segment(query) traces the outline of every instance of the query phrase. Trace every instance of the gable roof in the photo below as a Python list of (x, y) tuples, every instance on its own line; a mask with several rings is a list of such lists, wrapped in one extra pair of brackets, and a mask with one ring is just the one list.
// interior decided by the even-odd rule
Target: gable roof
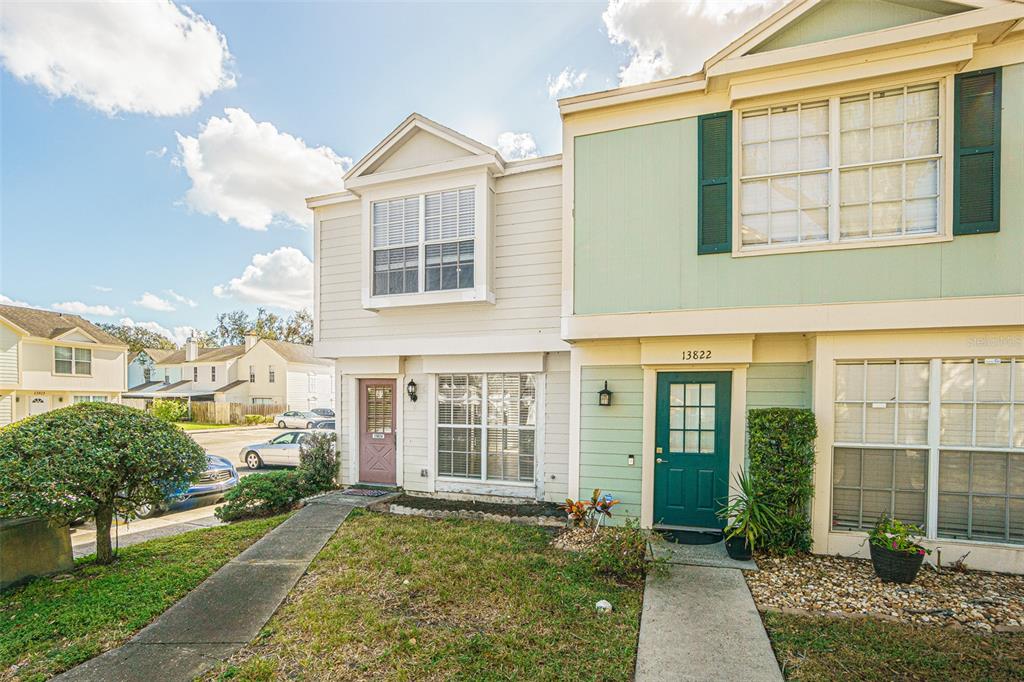
[(186, 361), (186, 349), (179, 349), (171, 352), (161, 360), (154, 360), (157, 366), (181, 364), (187, 362), (219, 362), (239, 357), (245, 353), (245, 345), (228, 346), (209, 348), (199, 348), (197, 358), (191, 361)]
[(305, 364), (315, 364), (329, 366), (334, 364), (331, 360), (319, 358), (314, 355), (313, 346), (262, 338), (260, 342), (265, 343), (286, 361), (289, 362)]
[(343, 178), (347, 188), (355, 187), (368, 176), (373, 174), (375, 170), (415, 135), (425, 133), (433, 136), (465, 152), (465, 156), (478, 158), (492, 163), (500, 170), (504, 169), (505, 161), (496, 150), (426, 117), (413, 112), (367, 154), (349, 169)]
[(143, 348), (139, 351), (130, 353), (128, 357), (128, 362), (130, 363), (140, 355), (144, 353), (155, 363), (159, 363), (170, 355), (177, 351), (174, 349)]
[(99, 343), (107, 345), (126, 346), (124, 342), (110, 334), (91, 322), (77, 315), (18, 306), (0, 305), (0, 317), (29, 335), (49, 339), (55, 339), (77, 329)]

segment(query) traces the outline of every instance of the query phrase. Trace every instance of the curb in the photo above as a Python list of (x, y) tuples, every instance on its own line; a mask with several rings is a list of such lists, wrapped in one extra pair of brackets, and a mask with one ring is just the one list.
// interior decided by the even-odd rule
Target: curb
[(222, 433), (276, 428), (276, 425), (270, 424), (263, 424), (261, 425), (242, 426), (219, 428), (190, 430), (184, 432), (187, 434)]

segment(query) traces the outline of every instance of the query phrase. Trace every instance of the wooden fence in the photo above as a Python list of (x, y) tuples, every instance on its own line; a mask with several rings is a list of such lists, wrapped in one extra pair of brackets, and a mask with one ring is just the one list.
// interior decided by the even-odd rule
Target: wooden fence
[(191, 421), (198, 423), (219, 424), (246, 424), (246, 415), (258, 415), (269, 417), (285, 411), (287, 406), (279, 404), (257, 404), (210, 402), (191, 402)]

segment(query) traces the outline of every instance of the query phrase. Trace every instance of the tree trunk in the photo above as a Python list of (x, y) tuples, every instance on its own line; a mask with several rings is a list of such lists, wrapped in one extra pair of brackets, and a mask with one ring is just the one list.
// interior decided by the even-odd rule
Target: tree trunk
[(109, 504), (103, 504), (97, 507), (95, 515), (96, 529), (96, 541), (97, 563), (102, 564), (110, 564), (113, 560), (113, 555), (111, 545), (111, 529), (113, 514), (113, 506)]

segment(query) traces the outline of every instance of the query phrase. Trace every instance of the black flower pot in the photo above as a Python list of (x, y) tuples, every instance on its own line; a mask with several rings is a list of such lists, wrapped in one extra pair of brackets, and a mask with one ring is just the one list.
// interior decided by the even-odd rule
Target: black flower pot
[(913, 582), (919, 571), (925, 555), (916, 551), (912, 553), (896, 551), (870, 543), (870, 553), (873, 566), (876, 574), (882, 581), (907, 584)]
[(725, 542), (728, 555), (733, 559), (737, 560), (746, 561), (752, 559), (752, 550), (745, 536), (735, 536), (737, 537), (727, 538)]

